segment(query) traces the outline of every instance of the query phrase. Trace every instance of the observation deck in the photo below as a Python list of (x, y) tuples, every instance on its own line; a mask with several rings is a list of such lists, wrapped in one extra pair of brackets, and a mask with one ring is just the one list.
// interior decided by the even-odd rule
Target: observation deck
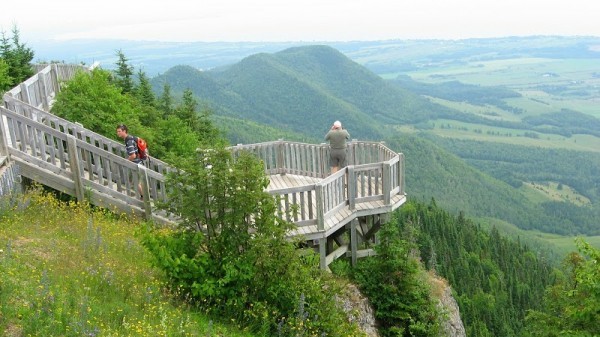
[[(174, 168), (153, 157), (148, 168), (127, 161), (123, 144), (86, 129), (81, 125), (58, 117), (48, 112), (60, 87), (59, 82), (70, 79), (77, 71), (87, 70), (80, 66), (53, 64), (42, 68), (33, 76), (5, 94), (0, 109), (0, 166), (18, 165), (20, 175), (98, 206), (144, 217), (160, 223), (170, 223), (174, 221), (152, 207), (154, 203), (166, 200), (165, 174)], [(277, 215), (297, 225), (289, 236), (301, 236), (306, 245), (319, 250), (323, 269), (338, 257), (349, 256), (355, 264), (357, 258), (374, 254), (370, 247), (376, 238), (375, 234), (391, 213), (406, 201), (404, 189), (404, 156), (377, 142), (350, 141), (347, 148), (347, 166), (330, 175), (329, 148), (326, 144), (309, 144), (279, 140), (270, 142), (229, 147), (235, 157), (240, 151), (249, 151), (262, 160), (270, 182), (267, 190), (277, 201)], [(137, 185), (142, 185), (143, 202), (137, 198)]]

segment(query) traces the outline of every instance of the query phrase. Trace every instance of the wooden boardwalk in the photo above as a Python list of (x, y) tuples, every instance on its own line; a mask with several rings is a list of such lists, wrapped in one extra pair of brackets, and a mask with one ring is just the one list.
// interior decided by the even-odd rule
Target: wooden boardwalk
[[(163, 162), (153, 158), (148, 167), (139, 166), (125, 159), (123, 144), (94, 133), (75, 123), (62, 119), (47, 112), (60, 87), (59, 81), (68, 79), (78, 70), (76, 66), (52, 65), (44, 68), (34, 76), (5, 94), (0, 109), (0, 155), (2, 165), (17, 163), (22, 176), (102, 207), (148, 218), (160, 223), (173, 222), (151, 206), (155, 203), (166, 200), (165, 174), (173, 169)], [(390, 213), (405, 202), (403, 156), (387, 148), (383, 143), (355, 141), (349, 142), (347, 152), (348, 166), (330, 176), (328, 164), (329, 150), (327, 144), (308, 144), (280, 140), (271, 142), (233, 146), (229, 148), (235, 156), (242, 151), (249, 151), (261, 159), (271, 180), (267, 190), (277, 201), (279, 216), (298, 225), (289, 236), (300, 236), (308, 246), (320, 250), (321, 266), (325, 269), (336, 257), (350, 256), (354, 263), (358, 257), (373, 255), (369, 246), (376, 238), (375, 233)], [(137, 185), (142, 184), (143, 201), (137, 197)]]

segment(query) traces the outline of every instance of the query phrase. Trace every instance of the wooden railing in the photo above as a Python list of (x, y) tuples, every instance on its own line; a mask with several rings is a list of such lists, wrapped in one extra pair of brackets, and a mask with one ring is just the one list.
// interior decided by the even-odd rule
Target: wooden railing
[(290, 174), (324, 178), (319, 183), (305, 186), (271, 190), (269, 191), (278, 201), (278, 210), (282, 217), (301, 226), (317, 225), (317, 230), (324, 230), (326, 221), (347, 205), (353, 211), (360, 203), (382, 200), (384, 205), (389, 205), (393, 196), (404, 193), (404, 166), (403, 155), (394, 152), (381, 143), (352, 141), (347, 144), (347, 166), (334, 174), (329, 175), (329, 146), (325, 144), (316, 145), (284, 141), (283, 140), (256, 144), (231, 146), (234, 156), (241, 151), (250, 151), (263, 161), (267, 174)]
[[(164, 174), (148, 170), (142, 166), (135, 164), (120, 156), (92, 145), (87, 142), (72, 135), (55, 129), (0, 106), (0, 129), (2, 133), (3, 145), (11, 159), (20, 163), (22, 174), (32, 179), (36, 178), (41, 183), (74, 196), (79, 200), (88, 200), (97, 205), (110, 208), (115, 206), (128, 213), (138, 208), (146, 216), (152, 216), (150, 203), (167, 200)], [(139, 197), (138, 185), (142, 185), (143, 202)]]
[[(11, 97), (4, 96), (4, 101), (9, 110), (17, 113), (22, 116), (50, 127), (59, 132), (74, 136), (76, 138), (102, 150), (110, 152), (123, 158), (127, 158), (126, 150), (123, 142), (119, 142), (93, 132), (87, 129), (81, 124), (68, 121), (53, 114), (39, 109)], [(147, 163), (147, 168), (153, 171), (163, 174), (170, 170), (170, 166), (166, 163), (156, 158), (151, 158)]]
[[(3, 96), (4, 107), (0, 107), (0, 156), (6, 156), (20, 164), (21, 174), (53, 188), (75, 196), (80, 200), (86, 199), (99, 206), (111, 208), (115, 207), (125, 212), (139, 214), (162, 222), (169, 220), (151, 208), (152, 203), (166, 201), (165, 173), (173, 169), (162, 161), (152, 158), (148, 168), (127, 161), (123, 144), (85, 129), (82, 125), (65, 120), (47, 112), (60, 88), (60, 82), (72, 76), (82, 68), (60, 65), (52, 65), (44, 68), (37, 74)], [(403, 156), (389, 149), (382, 143), (353, 141), (349, 143), (347, 153), (348, 166), (329, 176), (329, 147), (325, 144), (309, 144), (280, 141), (230, 147), (234, 156), (240, 151), (250, 151), (262, 160), (267, 174), (293, 174), (323, 179), (317, 184), (269, 191), (278, 201), (278, 211), (282, 217), (301, 226), (315, 225), (318, 231), (324, 230), (326, 224), (337, 212), (346, 207), (353, 211), (366, 202), (381, 201), (388, 206), (395, 195), (404, 195), (404, 177)], [(138, 185), (142, 186), (143, 201), (138, 198)]]
[[(166, 163), (154, 158), (149, 161), (148, 169), (127, 161), (124, 144), (87, 130), (80, 124), (71, 122), (47, 112), (60, 88), (60, 83), (75, 75), (77, 71), (87, 71), (83, 67), (58, 64), (45, 67), (39, 72), (7, 93), (3, 97), (4, 107), (0, 107), (0, 155), (10, 156), (12, 160), (19, 162), (24, 176), (39, 178), (41, 183), (77, 197), (79, 200), (88, 199), (97, 205), (111, 208), (115, 206), (126, 212), (131, 212), (165, 221), (161, 216), (152, 213), (151, 203), (165, 200), (166, 196), (164, 174), (171, 169)], [(143, 202), (139, 197), (138, 185), (142, 185)]]

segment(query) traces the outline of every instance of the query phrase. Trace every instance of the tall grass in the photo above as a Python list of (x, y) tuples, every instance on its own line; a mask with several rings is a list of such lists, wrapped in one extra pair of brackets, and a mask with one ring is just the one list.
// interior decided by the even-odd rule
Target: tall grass
[(60, 202), (54, 196), (35, 190), (23, 195), (2, 198), (0, 205), (0, 335), (5, 336), (247, 336), (254, 336), (230, 325), (216, 323), (176, 296), (168, 292), (161, 272), (151, 267), (149, 255), (135, 238), (134, 232), (140, 220), (122, 217), (82, 204)]

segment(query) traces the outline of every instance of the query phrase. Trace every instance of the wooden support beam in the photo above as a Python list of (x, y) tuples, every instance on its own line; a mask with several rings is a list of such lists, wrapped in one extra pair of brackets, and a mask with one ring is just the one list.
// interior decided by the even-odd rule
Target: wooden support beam
[(334, 239), (332, 237), (328, 237), (327, 240), (327, 246), (326, 253), (332, 252), (334, 249)]
[(351, 248), (351, 263), (353, 267), (356, 265), (357, 261), (357, 257), (358, 241), (356, 228), (358, 223), (358, 219), (353, 219), (351, 222), (350, 236)]
[(347, 251), (348, 251), (348, 245), (345, 245), (340, 247), (328, 255), (326, 257), (326, 264), (327, 266), (333, 262), (333, 261), (339, 257), (345, 256)]
[(345, 244), (346, 244), (343, 238), (344, 232), (342, 232), (335, 236), (334, 237), (334, 241), (338, 244), (336, 245), (341, 246)]
[(322, 270), (326, 270), (328, 265), (327, 263), (326, 244), (327, 239), (324, 235), (323, 237), (319, 239), (319, 245), (320, 263), (320, 267)]
[(376, 233), (381, 227), (382, 222), (380, 217), (379, 221), (373, 221), (373, 223), (370, 229), (365, 233), (364, 238), (365, 241), (370, 240)]
[[(356, 258), (362, 258), (366, 257), (375, 256), (377, 255), (376, 251), (372, 249), (366, 249), (362, 250), (358, 250), (356, 253)], [(350, 253), (351, 256), (351, 252), (347, 252), (346, 255), (347, 257)]]

